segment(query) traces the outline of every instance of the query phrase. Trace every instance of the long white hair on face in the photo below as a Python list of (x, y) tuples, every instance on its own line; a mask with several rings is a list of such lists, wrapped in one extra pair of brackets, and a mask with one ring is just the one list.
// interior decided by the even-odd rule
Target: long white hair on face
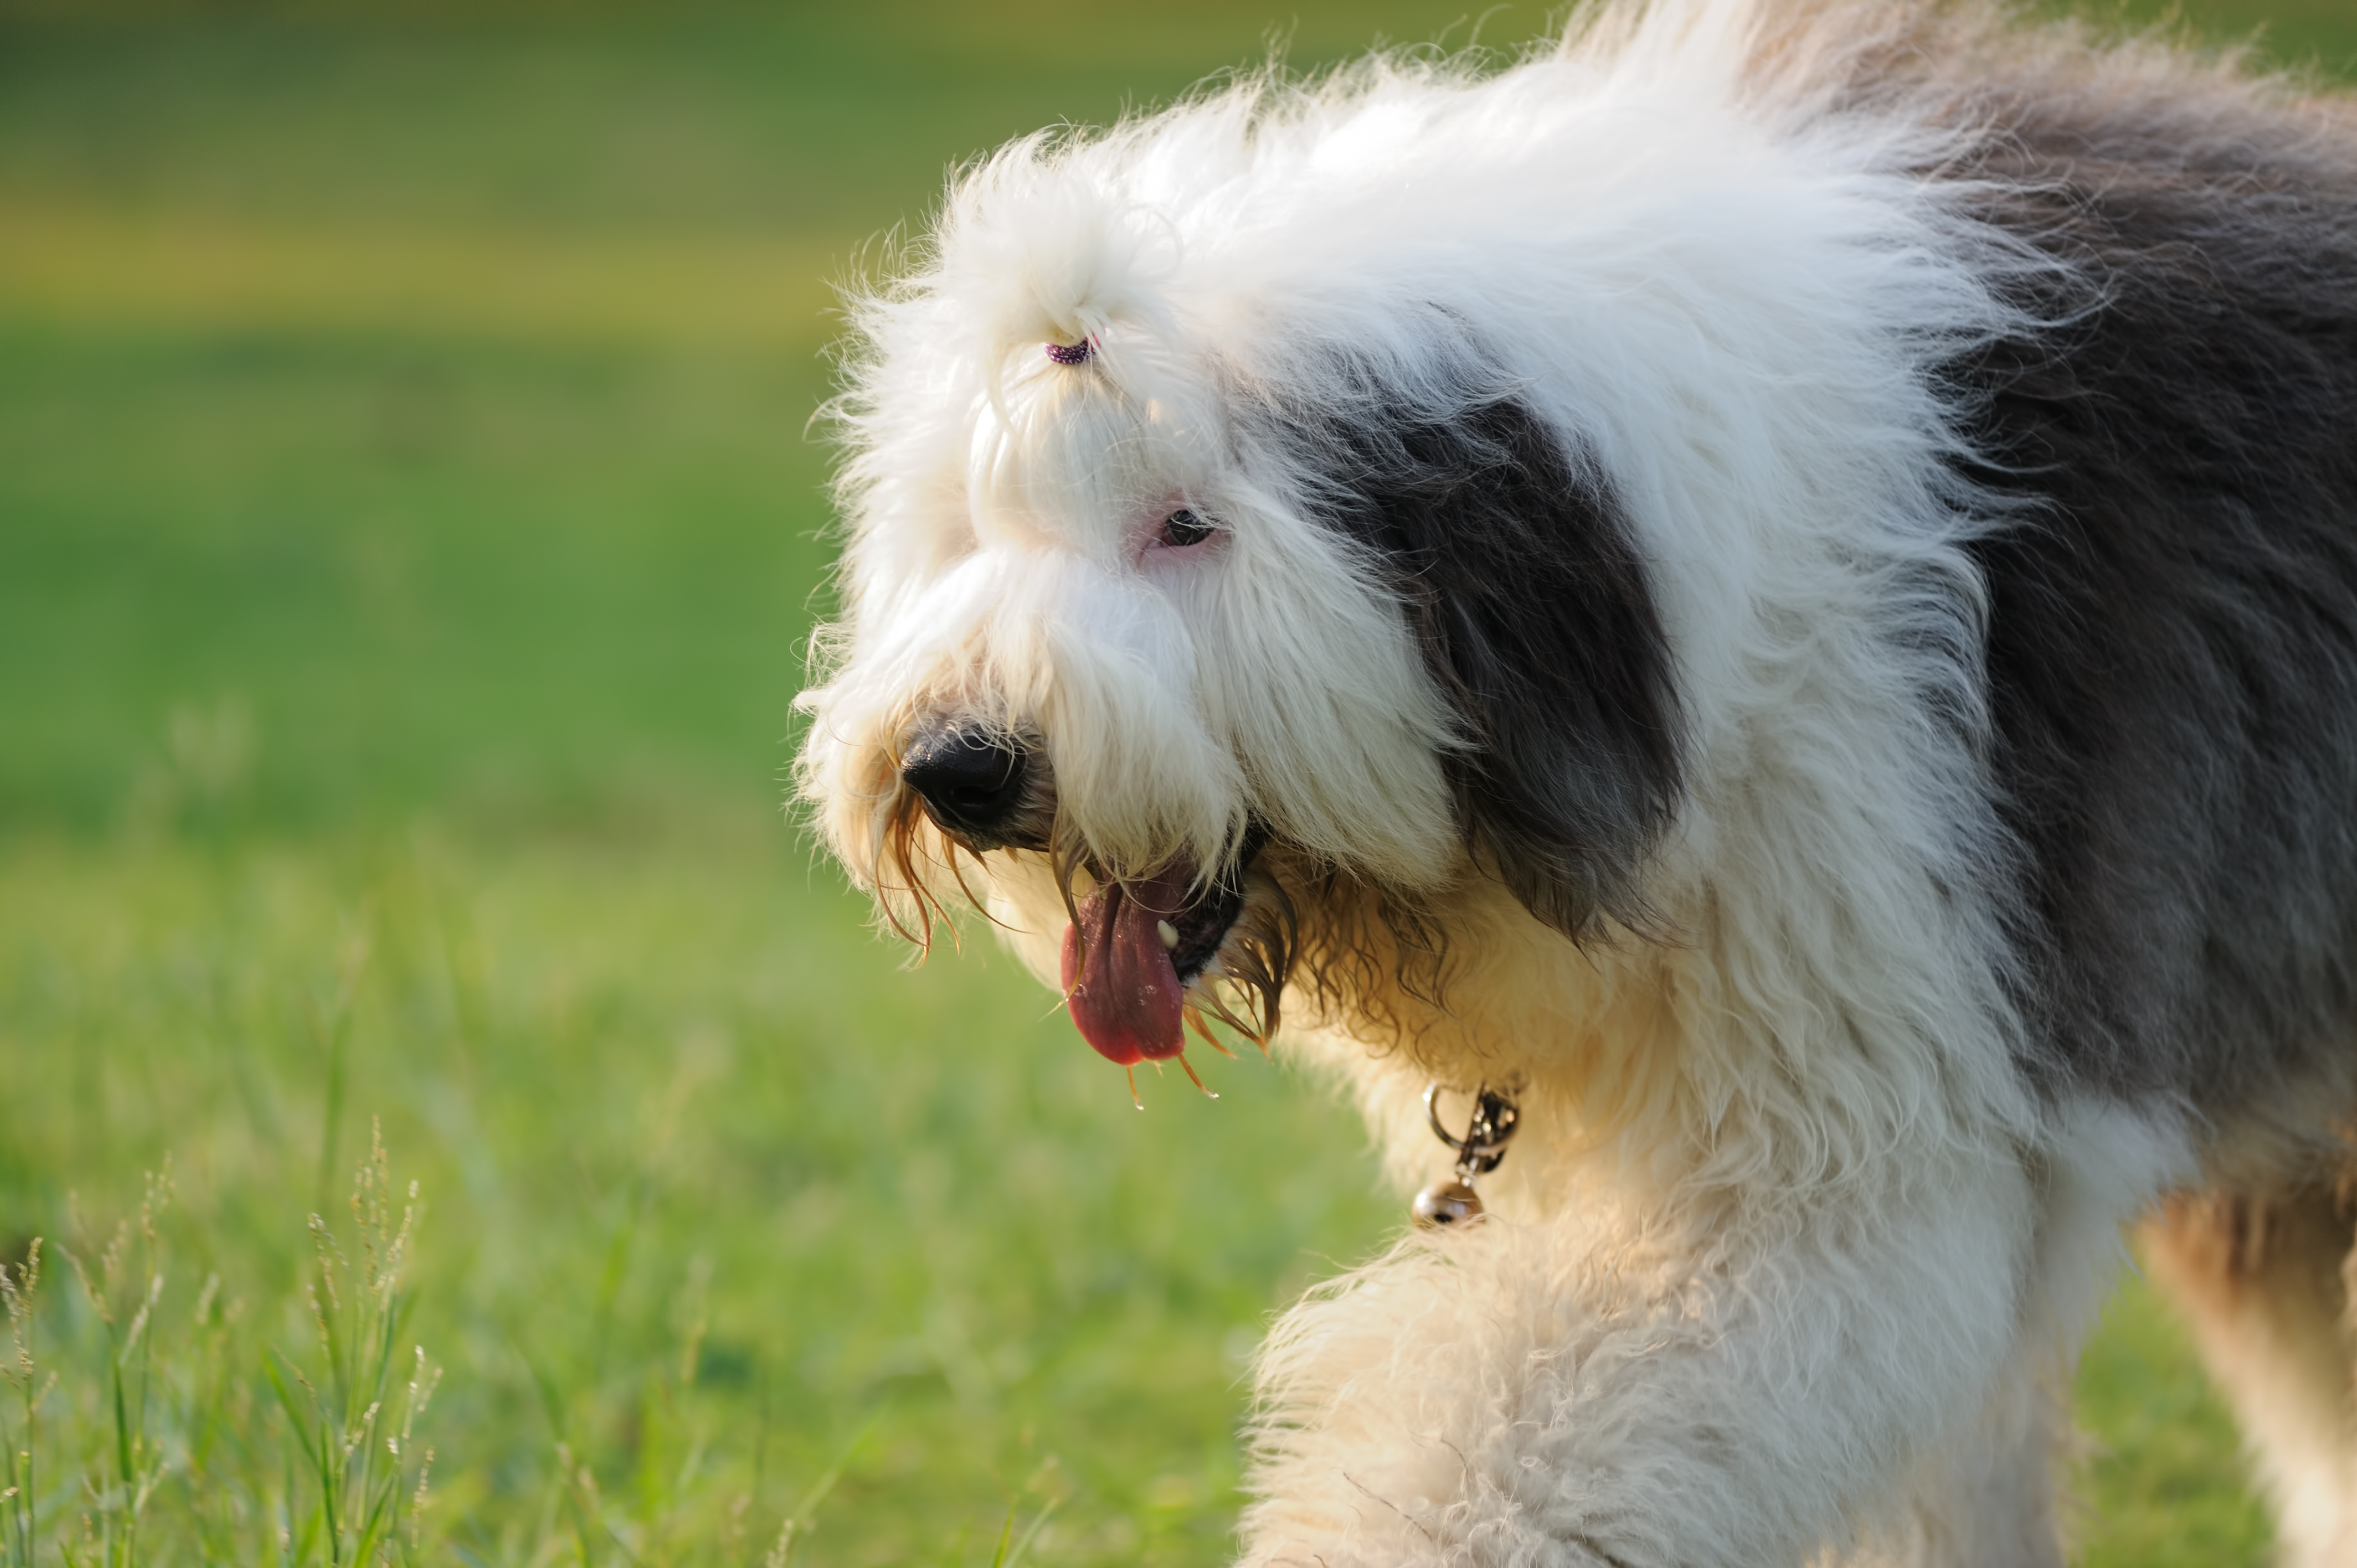
[[(942, 226), (937, 265), (860, 310), (868, 349), (843, 409), (855, 447), (842, 481), (852, 532), (844, 569), (846, 621), (823, 634), (827, 683), (804, 698), (813, 720), (801, 773), (832, 846), (871, 886), (896, 793), (890, 765), (897, 736), (924, 713), (977, 713), (1037, 733), (1053, 760), (1058, 823), (1108, 869), (1138, 874), (1181, 855), (1209, 868), (1227, 860), (1254, 816), (1307, 852), (1413, 883), (1445, 875), (1456, 841), (1436, 758), (1454, 739), (1390, 596), (1353, 552), (1310, 521), (1236, 453), (1220, 326), (1179, 266), (1170, 226), (1108, 196), (1099, 174), (1111, 147), (1033, 143), (1005, 151), (962, 185)], [(1218, 558), (1157, 570), (1139, 560), (1139, 528), (1183, 504), (1219, 522)], [(1075, 372), (1041, 352), (1047, 343), (1089, 343), (1092, 362)]]
[[(935, 844), (893, 779), (899, 738), (923, 715), (956, 713), (1036, 733), (1054, 768), (1057, 829), (1113, 875), (1224, 861), (1254, 821), (1308, 859), (1418, 896), (1476, 881), (1450, 763), (1479, 746), (1409, 626), (1392, 565), (1318, 511), (1339, 478), (1253, 413), (1278, 404), (1356, 417), (1461, 418), (1470, 400), (1511, 398), (1606, 481), (1641, 554), (1674, 662), (1685, 775), (1668, 838), (1645, 844), (1643, 898), (1688, 945), (1674, 982), (1684, 1028), (1646, 1091), (1688, 1130), (1711, 1125), (1727, 1156), (1850, 1165), (1921, 1118), (2013, 1105), (1998, 832), (1978, 757), (1977, 581), (1962, 546), (1986, 520), (1953, 473), (1964, 447), (1935, 367), (2025, 324), (2002, 285), (2039, 261), (1969, 217), (1965, 194), (1921, 177), (1964, 140), (1892, 113), (1830, 113), (1806, 70), (1781, 88), (1758, 68), (1775, 18), (1738, 0), (1613, 9), (1557, 50), (1488, 77), (1463, 64), (1384, 57), (1306, 86), (1261, 76), (1102, 134), (1026, 139), (963, 177), (917, 270), (856, 306), (861, 334), (845, 401), (845, 620), (832, 634), (800, 773), (830, 843), (861, 881), (892, 893), (891, 823)], [(1221, 525), (1215, 554), (1166, 566), (1138, 553), (1142, 528), (1181, 503)], [(1055, 919), (1036, 861), (993, 854), (983, 875), (1030, 926)], [(1838, 9), (1868, 49), (1885, 8)], [(1047, 344), (1090, 345), (1084, 366), (1050, 360)], [(1829, 51), (1824, 25), (1778, 47)]]

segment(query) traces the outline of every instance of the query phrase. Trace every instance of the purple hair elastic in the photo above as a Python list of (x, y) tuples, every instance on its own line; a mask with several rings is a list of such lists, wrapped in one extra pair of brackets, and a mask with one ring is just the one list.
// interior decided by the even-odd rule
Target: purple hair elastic
[(1075, 366), (1087, 362), (1095, 353), (1093, 342), (1085, 337), (1081, 342), (1070, 345), (1049, 342), (1045, 345), (1047, 356), (1060, 365)]

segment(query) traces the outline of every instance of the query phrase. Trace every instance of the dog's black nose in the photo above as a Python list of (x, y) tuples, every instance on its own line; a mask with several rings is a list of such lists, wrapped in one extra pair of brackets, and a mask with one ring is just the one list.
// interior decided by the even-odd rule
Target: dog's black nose
[(1003, 737), (950, 725), (918, 736), (904, 754), (899, 773), (904, 783), (920, 796), (934, 823), (980, 848), (1006, 843), (1023, 801), (1028, 758), (1022, 747)]

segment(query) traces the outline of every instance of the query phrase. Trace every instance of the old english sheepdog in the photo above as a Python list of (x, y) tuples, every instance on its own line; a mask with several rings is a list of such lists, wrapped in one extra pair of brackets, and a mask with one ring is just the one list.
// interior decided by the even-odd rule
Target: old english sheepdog
[(1609, 0), (1544, 50), (1504, 65), (1394, 53), (1313, 81), (1251, 74), (1108, 131), (1030, 136), (963, 172), (903, 277), (862, 297), (844, 399), (845, 615), (823, 637), (800, 777), (832, 849), (911, 936), (971, 895), (1059, 991), (1086, 1042), (1118, 1064), (1179, 1058), (1193, 1030), (1271, 1038), (1349, 1077), (1399, 1177), (1439, 1220), (1291, 1310), (1261, 1357), (1246, 1563), (1742, 1568), (1830, 1562), (2027, 1565), (2060, 1561), (2048, 1469), (2066, 1424), (2055, 1398), (2136, 1218), (2245, 1424), (2295, 1563), (2357, 1563), (2348, 1134), (2357, 1108), (2357, 107), (2216, 58), (2007, 17), (1978, 0)]

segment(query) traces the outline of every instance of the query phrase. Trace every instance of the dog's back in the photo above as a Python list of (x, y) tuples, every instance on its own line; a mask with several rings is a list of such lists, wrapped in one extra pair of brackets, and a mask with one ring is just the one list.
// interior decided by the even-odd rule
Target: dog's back
[(1987, 124), (1975, 164), (1941, 177), (1993, 181), (1988, 216), (2071, 270), (2035, 307), (2057, 325), (1958, 367), (1986, 403), (1975, 434), (1990, 462), (1976, 477), (2025, 509), (1975, 550), (1988, 582), (1987, 685), (2005, 811), (2029, 856), (2021, 946), (2050, 1069), (2090, 1088), (2177, 1096), (2239, 1138), (2244, 1116), (2313, 1118), (2320, 1101), (2346, 1105), (2357, 1051), (2357, 117), (2336, 101), (2309, 99), (2151, 51), (2090, 61), (2040, 50), (2019, 62), (2029, 81), (1960, 88), (1953, 111)]

